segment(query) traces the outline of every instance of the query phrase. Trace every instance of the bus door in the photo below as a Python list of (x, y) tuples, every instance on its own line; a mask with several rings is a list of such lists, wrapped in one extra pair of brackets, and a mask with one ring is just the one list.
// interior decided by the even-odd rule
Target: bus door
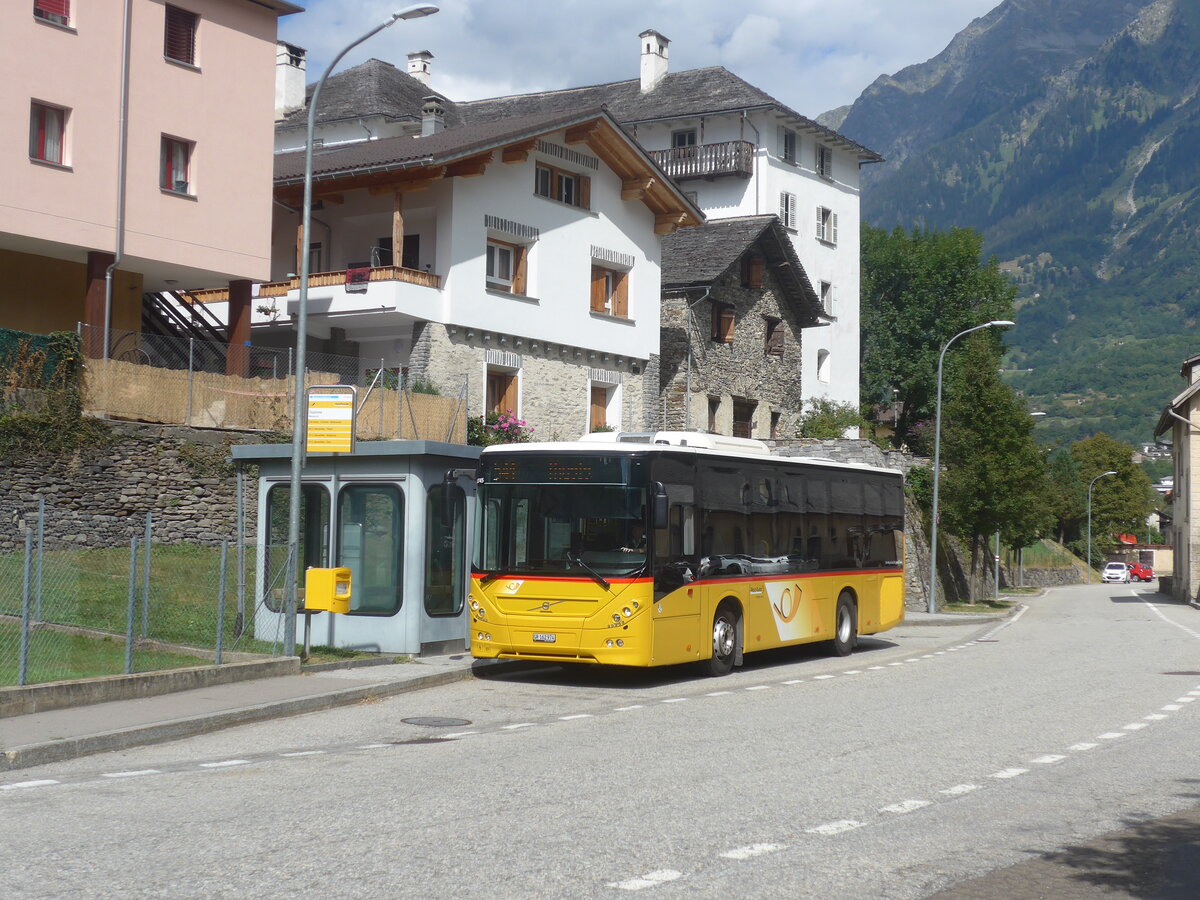
[(697, 659), (702, 649), (700, 615), (702, 604), (701, 589), (693, 584), (698, 576), (699, 560), (696, 535), (695, 489), (691, 483), (663, 482), (669, 501), (668, 528), (654, 531), (653, 560), (654, 581), (653, 644), (653, 661), (659, 664)]

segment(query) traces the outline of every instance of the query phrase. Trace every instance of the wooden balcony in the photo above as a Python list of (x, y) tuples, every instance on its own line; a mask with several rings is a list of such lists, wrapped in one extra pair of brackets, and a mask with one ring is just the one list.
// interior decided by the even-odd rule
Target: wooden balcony
[[(370, 282), (398, 281), (440, 289), (440, 276), (427, 272), (395, 266), (381, 266), (370, 269)], [(284, 281), (259, 284), (257, 298), (285, 297), (290, 291), (299, 289), (299, 276)], [(309, 273), (309, 288), (343, 285), (347, 283), (347, 270), (338, 270), (331, 272)], [(196, 290), (187, 292), (194, 302), (205, 303), (224, 302), (229, 299), (228, 289), (213, 289), (209, 290)]]
[(731, 175), (748, 178), (753, 174), (754, 144), (739, 140), (725, 142), (649, 151), (650, 157), (675, 181)]

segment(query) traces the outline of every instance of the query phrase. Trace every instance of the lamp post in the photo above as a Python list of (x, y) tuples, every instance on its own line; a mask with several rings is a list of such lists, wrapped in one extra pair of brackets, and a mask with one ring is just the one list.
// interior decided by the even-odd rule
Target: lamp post
[(1116, 471), (1107, 471), (1098, 475), (1090, 481), (1088, 489), (1087, 504), (1087, 583), (1090, 583), (1092, 569), (1091, 564), (1091, 524), (1092, 490), (1095, 482), (1101, 478), (1108, 476), (1116, 475)]
[(305, 405), (304, 385), (307, 318), (307, 302), (310, 260), (308, 251), (312, 208), (313, 138), (318, 101), (322, 87), (333, 69), (350, 50), (402, 19), (407, 20), (428, 16), (440, 11), (436, 5), (415, 5), (396, 11), (387, 19), (344, 47), (327, 67), (316, 84), (309, 102), (306, 135), (303, 202), (301, 220), (298, 310), (296, 319), (295, 390), (289, 502), (288, 545), (288, 571), (286, 577), (286, 606), (284, 640), (284, 654), (294, 656), (298, 602), (299, 533), (301, 502), (301, 470), (303, 462), (303, 420)]
[(942, 348), (938, 361), (935, 424), (935, 451), (933, 465), (933, 482), (930, 567), (928, 595), (928, 613), (936, 613), (936, 596), (937, 578), (936, 574), (940, 453), (940, 437), (943, 367), (945, 354), (952, 343), (967, 334), (990, 327), (1007, 327), (1016, 324), (1008, 320), (994, 320), (959, 332), (949, 339)]

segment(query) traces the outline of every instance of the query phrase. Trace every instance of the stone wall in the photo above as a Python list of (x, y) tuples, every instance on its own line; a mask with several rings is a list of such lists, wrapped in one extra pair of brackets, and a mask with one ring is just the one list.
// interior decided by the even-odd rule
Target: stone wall
[[(771, 437), (773, 413), (776, 417), (776, 434), (795, 434), (802, 411), (801, 374), (801, 330), (792, 307), (779, 301), (783, 293), (770, 267), (765, 271), (762, 288), (742, 287), (741, 266), (732, 266), (713, 283), (711, 297), (696, 304), (696, 296), (670, 295), (663, 297), (662, 310), (661, 362), (659, 383), (667, 429), (684, 430), (690, 417), (690, 430), (709, 429), (709, 397), (718, 402), (713, 431), (732, 435), (734, 399), (756, 403), (750, 437), (765, 439)], [(712, 341), (711, 320), (714, 304), (731, 306), (735, 317), (732, 342)], [(766, 353), (767, 321), (778, 320), (784, 332), (781, 354)], [(689, 329), (692, 356), (689, 398), (688, 369)]]
[[(258, 433), (201, 430), (179, 427), (111, 423), (115, 441), (108, 447), (81, 451), (69, 457), (0, 461), (0, 552), (22, 548), (25, 528), (36, 529), (39, 496), (46, 502), (45, 534), (46, 546), (96, 548), (128, 545), (131, 536), (144, 534), (146, 512), (152, 513), (153, 538), (156, 542), (214, 544), (234, 539), (236, 526), (236, 474), (228, 458), (230, 444), (261, 441)], [(254, 534), (255, 479), (246, 477), (246, 534)]]
[(457, 396), (465, 384), (467, 416), (478, 417), (486, 411), (486, 373), (490, 369), (518, 375), (519, 415), (533, 427), (536, 440), (574, 440), (587, 430), (591, 386), (602, 385), (614, 395), (609, 407), (609, 424), (621, 431), (656, 430), (659, 426), (658, 357), (645, 361), (497, 333), (421, 321), (415, 325), (409, 368), (409, 378), (426, 380), (438, 386), (443, 395)]

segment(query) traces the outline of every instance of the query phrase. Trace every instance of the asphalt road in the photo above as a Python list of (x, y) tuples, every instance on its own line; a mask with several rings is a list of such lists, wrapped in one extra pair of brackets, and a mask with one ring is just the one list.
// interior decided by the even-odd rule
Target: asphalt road
[[(1200, 803), (1196, 739), (1200, 702), (1200, 611), (1138, 594), (1142, 587), (1094, 585), (1053, 591), (988, 635), (969, 627), (906, 629), (866, 640), (850, 659), (831, 659), (810, 648), (748, 657), (749, 666), (722, 680), (680, 670), (639, 672), (552, 668), (495, 680), (457, 684), (376, 702), (22, 772), (23, 785), (0, 792), (0, 879), (5, 897), (386, 897), (441, 898), (684, 897), (946, 898), (1115, 896), (1167, 898), (1195, 872), (1200, 817), (1161, 821)], [(1077, 893), (1035, 893), (1052, 875)], [(434, 725), (404, 721), (416, 717), (459, 719)]]

